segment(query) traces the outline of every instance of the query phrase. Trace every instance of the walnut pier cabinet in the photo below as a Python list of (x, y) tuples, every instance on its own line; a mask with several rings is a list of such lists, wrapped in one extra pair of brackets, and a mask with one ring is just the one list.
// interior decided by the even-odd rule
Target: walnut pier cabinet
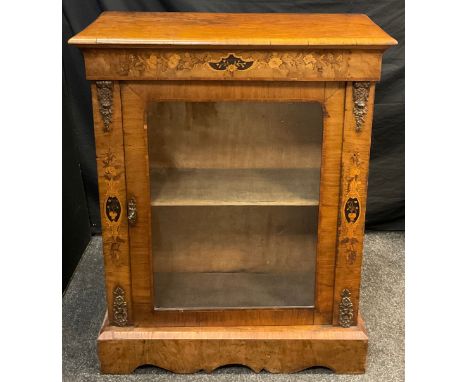
[(69, 41), (83, 50), (87, 79), (91, 80), (108, 311), (98, 338), (98, 355), (103, 373), (129, 373), (141, 365), (151, 364), (178, 373), (209, 371), (226, 364), (243, 364), (256, 371), (293, 372), (314, 366), (324, 366), (338, 373), (364, 373), (368, 339), (359, 311), (360, 283), (370, 143), (375, 84), (380, 78), (382, 54), (397, 42), (362, 14), (240, 14), (107, 12)]

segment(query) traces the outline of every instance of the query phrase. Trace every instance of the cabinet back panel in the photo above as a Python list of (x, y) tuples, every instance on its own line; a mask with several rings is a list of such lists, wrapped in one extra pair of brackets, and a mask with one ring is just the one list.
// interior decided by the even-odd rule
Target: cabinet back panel
[(148, 104), (147, 117), (149, 152), (151, 167), (166, 168), (320, 168), (322, 133), (322, 109), (320, 104), (315, 102), (257, 102), (152, 102)]
[(152, 207), (153, 271), (158, 272), (295, 272), (308, 271), (314, 276), (318, 211), (318, 207), (290, 206), (213, 206)]
[(276, 306), (313, 306), (318, 208), (299, 206), (210, 206), (180, 207), (152, 207), (153, 266), (155, 295), (155, 306), (166, 308), (197, 308)]

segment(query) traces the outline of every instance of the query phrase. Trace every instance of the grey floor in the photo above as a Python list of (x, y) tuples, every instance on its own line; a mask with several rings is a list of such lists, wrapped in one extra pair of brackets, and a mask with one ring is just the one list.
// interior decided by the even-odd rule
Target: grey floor
[(220, 368), (211, 374), (201, 373), (190, 375), (176, 375), (154, 367), (148, 367), (137, 369), (134, 374), (126, 376), (100, 375), (96, 350), (96, 340), (105, 310), (104, 285), (103, 280), (102, 243), (99, 237), (93, 238), (86, 251), (63, 298), (63, 381), (198, 381), (202, 382), (215, 381), (394, 381), (404, 381), (404, 233), (388, 232), (371, 232), (366, 234), (362, 284), (361, 312), (366, 322), (369, 335), (369, 348), (367, 372), (362, 375), (335, 375), (326, 369), (314, 368), (290, 375), (283, 374), (255, 373), (244, 367), (230, 367)]

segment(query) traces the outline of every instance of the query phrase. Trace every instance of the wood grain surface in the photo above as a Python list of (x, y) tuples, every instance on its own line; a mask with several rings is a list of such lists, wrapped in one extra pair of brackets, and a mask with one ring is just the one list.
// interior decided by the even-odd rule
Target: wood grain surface
[[(368, 339), (358, 309), (370, 144), (375, 84), (380, 78), (382, 53), (397, 42), (363, 14), (251, 14), (104, 12), (94, 23), (68, 41), (83, 49), (87, 78), (92, 81), (93, 105), (109, 319), (104, 324), (97, 343), (103, 373), (127, 373), (146, 363), (181, 373), (211, 371), (222, 365), (241, 364), (257, 371), (292, 372), (315, 366), (325, 366), (339, 373), (364, 373)], [(127, 223), (127, 200), (136, 201), (137, 221)], [(245, 107), (237, 114), (229, 101)], [(225, 292), (229, 294), (232, 306), (225, 307)], [(266, 112), (259, 104), (274, 101)], [(288, 102), (296, 106), (287, 108), (281, 107)], [(323, 128), (314, 121), (322, 118)]]
[[(125, 294), (127, 319), (130, 324), (133, 319), (131, 278), (130, 273), (130, 260), (128, 228), (126, 202), (127, 198), (125, 171), (124, 149), (121, 108), (120, 86), (118, 82), (112, 82), (111, 87), (111, 106), (112, 112), (109, 124), (106, 128), (101, 111), (101, 103), (96, 84), (91, 84), (94, 122), (94, 131), (96, 146), (96, 158), (98, 174), (99, 198), (102, 225), (103, 249), (106, 283), (106, 293), (109, 316), (112, 322), (114, 317), (113, 312), (114, 292), (117, 287), (122, 288)], [(107, 210), (107, 200), (111, 200), (119, 206), (120, 211), (118, 216), (109, 214)]]
[(234, 101), (238, 100), (319, 102), (323, 105), (324, 115), (324, 141), (322, 153), (322, 160), (326, 159), (321, 171), (321, 192), (325, 196), (320, 199), (320, 204), (319, 233), (319, 243), (317, 247), (317, 269), (316, 282), (322, 292), (316, 295), (317, 307), (322, 317), (320, 323), (331, 323), (333, 304), (334, 271), (336, 227), (333, 223), (338, 213), (338, 199), (341, 151), (341, 138), (344, 101), (344, 83), (327, 84), (315, 82), (278, 82), (268, 83), (262, 82), (234, 83), (230, 86), (226, 86), (217, 81), (138, 82), (122, 82), (122, 108), (124, 119), (125, 154), (127, 170), (127, 191), (129, 197), (134, 196), (139, 204), (139, 218), (137, 224), (130, 228), (130, 248), (132, 255), (132, 281), (134, 305), (134, 313), (141, 325), (185, 326), (190, 325), (241, 325), (310, 324), (314, 322), (314, 309), (253, 309), (186, 312), (170, 311), (154, 311), (152, 248), (151, 217), (151, 201), (149, 175), (150, 169), (147, 138), (148, 123), (145, 112), (149, 103), (160, 101)]
[[(359, 129), (356, 123), (356, 104), (353, 95), (353, 82), (348, 82), (346, 88), (346, 95), (341, 172), (341, 182), (337, 253), (336, 261), (333, 323), (337, 326), (340, 322), (340, 304), (342, 300), (342, 294), (345, 289), (350, 290), (353, 307), (353, 316), (350, 325), (356, 325), (359, 305), (362, 257), (365, 222), (369, 160), (373, 112), (373, 103), (375, 91), (375, 83), (370, 83), (367, 101), (367, 112), (365, 116), (363, 125)], [(347, 215), (347, 205), (350, 200), (356, 201), (359, 205), (359, 213), (354, 212), (353, 216)]]
[(130, 373), (139, 366), (149, 364), (178, 373), (194, 373), (200, 371), (210, 372), (221, 366), (234, 364), (245, 365), (257, 373), (263, 370), (273, 373), (293, 373), (316, 365), (329, 368), (337, 373), (356, 374), (365, 372), (368, 339), (363, 320), (359, 318), (357, 326), (346, 329), (338, 327), (320, 325), (296, 326), (215, 327), (205, 328), (196, 327), (178, 328), (118, 328), (110, 326), (105, 321), (98, 339), (98, 350), (102, 373), (119, 374)]
[(324, 111), (323, 116), (323, 140), (321, 164), (320, 191), (318, 234), (316, 265), (315, 309), (314, 324), (332, 324), (333, 299), (335, 284), (335, 270), (337, 233), (341, 168), (341, 162), (343, 138), (343, 126), (345, 95), (345, 84), (340, 82), (335, 83), (326, 83), (323, 87), (324, 91), (322, 103)]
[(162, 47), (177, 46), (204, 48), (215, 46), (276, 47), (280, 46), (295, 47), (324, 47), (328, 48), (345, 47), (349, 48), (362, 47), (385, 49), (397, 42), (363, 14), (296, 14), (290, 13), (254, 14), (190, 13), (176, 12), (170, 13), (136, 12), (103, 12), (100, 17), (84, 30), (69, 40), (69, 43), (82, 46), (158, 46)]
[[(179, 49), (145, 48), (136, 49), (132, 48), (84, 48), (87, 79), (142, 80), (225, 80), (322, 81), (371, 80), (376, 81), (380, 79), (381, 51), (373, 49), (326, 50), (308, 47), (294, 50), (241, 50), (237, 49), (223, 50), (203, 50), (197, 49), (183, 50)], [(234, 61), (217, 69), (212, 66), (230, 58)]]

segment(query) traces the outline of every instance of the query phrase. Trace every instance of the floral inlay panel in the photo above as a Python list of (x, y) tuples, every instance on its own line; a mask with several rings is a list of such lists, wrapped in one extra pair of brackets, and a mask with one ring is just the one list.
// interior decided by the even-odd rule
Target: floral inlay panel
[[(90, 72), (109, 73), (114, 73), (123, 78), (150, 78), (154, 79), (163, 78), (188, 79), (222, 79), (253, 78), (266, 79), (285, 78), (293, 80), (310, 79), (328, 79), (347, 76), (348, 70), (347, 52), (341, 51), (330, 52), (313, 50), (308, 51), (295, 51), (291, 50), (283, 51), (185, 51), (163, 50), (142, 50), (136, 51), (118, 50), (106, 53), (113, 59), (103, 60), (95, 60), (95, 65)], [(99, 57), (100, 52), (92, 50), (89, 54), (95, 58)]]

